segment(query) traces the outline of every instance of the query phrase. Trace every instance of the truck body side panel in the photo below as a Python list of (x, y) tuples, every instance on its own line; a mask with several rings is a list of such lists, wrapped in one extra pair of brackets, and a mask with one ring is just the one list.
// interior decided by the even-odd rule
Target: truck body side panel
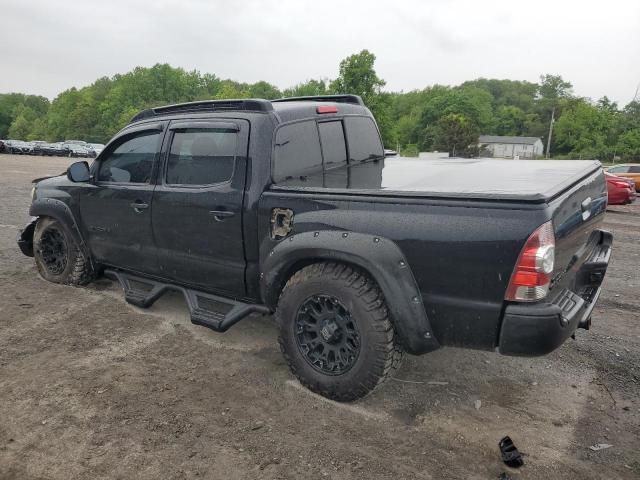
[(294, 211), (293, 234), (318, 230), (350, 231), (382, 236), (396, 243), (406, 258), (420, 290), (427, 314), (438, 341), (444, 345), (491, 349), (497, 345), (504, 294), (520, 249), (532, 231), (548, 219), (548, 212), (543, 206), (472, 201), (452, 201), (343, 195), (273, 191), (267, 191), (262, 197), (259, 209), (259, 235), (262, 240), (261, 252), (267, 252), (278, 242), (270, 237), (270, 216), (273, 208), (288, 208)]

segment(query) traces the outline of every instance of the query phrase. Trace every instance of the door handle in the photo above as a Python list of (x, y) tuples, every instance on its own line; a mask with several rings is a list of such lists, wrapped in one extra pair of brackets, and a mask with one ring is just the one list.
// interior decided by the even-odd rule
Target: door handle
[(211, 210), (213, 211), (209, 211), (209, 214), (213, 216), (216, 221), (222, 221), (226, 218), (233, 217), (235, 214), (235, 212), (226, 210)]
[(150, 206), (146, 203), (140, 202), (141, 201), (137, 201), (130, 204), (131, 208), (133, 208), (136, 213), (143, 213), (141, 212), (149, 207)]

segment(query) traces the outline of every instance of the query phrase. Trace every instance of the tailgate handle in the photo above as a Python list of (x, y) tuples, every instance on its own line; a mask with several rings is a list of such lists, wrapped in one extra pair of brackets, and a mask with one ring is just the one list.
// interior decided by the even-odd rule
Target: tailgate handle
[(586, 221), (591, 215), (591, 207), (592, 199), (591, 197), (587, 197), (581, 204), (582, 214), (583, 221)]

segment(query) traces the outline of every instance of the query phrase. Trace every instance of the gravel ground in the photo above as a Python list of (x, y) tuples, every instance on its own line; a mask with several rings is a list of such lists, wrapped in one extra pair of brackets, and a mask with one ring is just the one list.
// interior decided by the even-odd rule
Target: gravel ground
[[(524, 455), (525, 467), (507, 473), (515, 479), (640, 479), (640, 229), (640, 205), (610, 208), (605, 225), (615, 233), (615, 251), (591, 331), (578, 331), (575, 338), (545, 358), (506, 358), (493, 353), (446, 348), (422, 357), (408, 357), (396, 377), (363, 401), (339, 405), (308, 392), (291, 377), (277, 347), (275, 327), (271, 318), (250, 317), (223, 335), (190, 324), (183, 298), (168, 294), (147, 311), (127, 305), (117, 284), (103, 278), (85, 288), (57, 286), (39, 279), (32, 259), (20, 255), (14, 238), (27, 216), (31, 178), (63, 171), (70, 159), (0, 155), (0, 442), (0, 479), (84, 478), (163, 479), (201, 478), (222, 479), (411, 479), (496, 479), (508, 469), (501, 463), (497, 446), (500, 437), (509, 434)], [(600, 443), (612, 444), (610, 448), (593, 452), (588, 446)]]

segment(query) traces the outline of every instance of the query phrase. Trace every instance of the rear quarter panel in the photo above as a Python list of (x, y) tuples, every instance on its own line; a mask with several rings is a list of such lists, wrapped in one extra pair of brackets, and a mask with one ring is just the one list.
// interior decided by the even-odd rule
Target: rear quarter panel
[(352, 231), (382, 236), (395, 242), (401, 249), (408, 261), (420, 289), (429, 319), (440, 344), (488, 349), (494, 348), (497, 343), (504, 294), (520, 249), (533, 230), (549, 219), (545, 204), (529, 205), (461, 200), (457, 201), (327, 194), (290, 192), (279, 189), (263, 193), (259, 206), (259, 235), (261, 252), (268, 252), (276, 242), (270, 238), (269, 221), (272, 208), (288, 208), (294, 211), (294, 233), (318, 230)]

